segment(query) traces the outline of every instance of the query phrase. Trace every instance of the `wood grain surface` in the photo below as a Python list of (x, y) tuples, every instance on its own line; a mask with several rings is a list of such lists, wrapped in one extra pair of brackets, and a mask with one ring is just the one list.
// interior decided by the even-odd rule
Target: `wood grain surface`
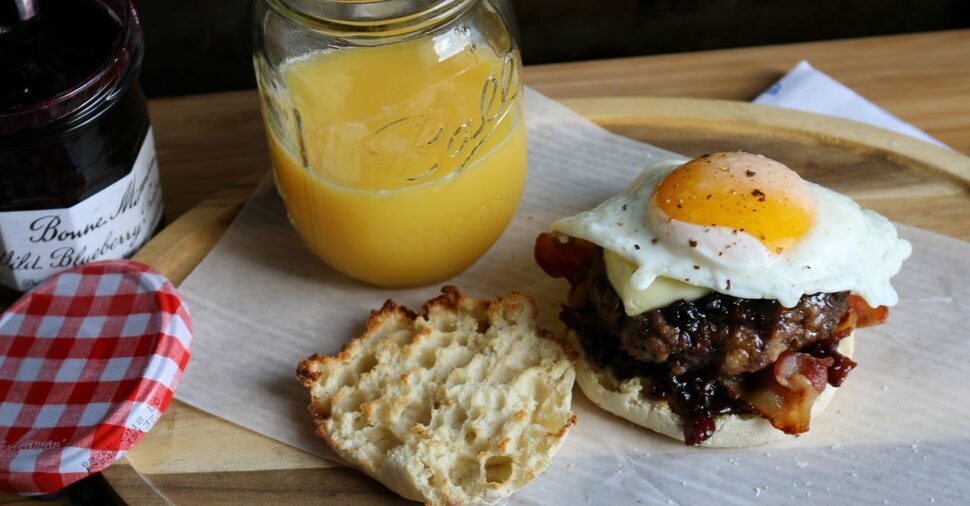
[[(749, 100), (803, 58), (894, 113), (965, 153), (970, 150), (970, 68), (959, 63), (970, 59), (970, 31), (942, 33), (556, 65), (526, 68), (526, 83), (553, 97), (664, 95)], [(275, 499), (302, 502), (312, 497), (335, 503), (384, 503), (394, 498), (370, 479), (295, 450), (176, 402), (160, 423), (130, 456), (104, 474), (125, 501), (135, 504), (162, 502), (228, 502), (273, 490)], [(260, 177), (269, 165), (254, 91), (154, 101), (151, 105), (158, 143), (168, 216), (177, 216), (216, 190), (243, 190), (235, 186), (241, 176)], [(904, 218), (935, 220), (936, 230), (969, 240), (967, 192), (947, 181), (919, 172), (916, 177), (880, 192), (870, 193), (864, 204)], [(196, 208), (183, 224), (186, 228), (228, 216), (221, 205)], [(287, 493), (277, 486), (295, 479), (316, 484)], [(200, 259), (208, 248), (202, 239), (196, 248), (181, 247), (182, 253)], [(637, 137), (628, 121), (612, 125), (618, 132)], [(830, 170), (827, 178), (838, 179), (840, 174)], [(164, 255), (164, 250), (144, 254)], [(901, 168), (902, 176), (913, 175)]]
[[(896, 220), (970, 240), (970, 231), (941, 208), (941, 203), (950, 203), (964, 219), (970, 218), (970, 158), (952, 151), (879, 129), (839, 119), (730, 101), (638, 97), (615, 98), (567, 99), (563, 103), (613, 131), (691, 155), (713, 150), (740, 149), (764, 153), (788, 163), (807, 178), (848, 194)], [(381, 503), (396, 499), (385, 488), (361, 475), (228, 423), (176, 401), (160, 422), (128, 456), (103, 474), (127, 502), (170, 500), (177, 503), (268, 499), (356, 504)], [(179, 284), (218, 239), (256, 181), (251, 178), (221, 192), (183, 215), (140, 252), (136, 259), (151, 263)]]
[[(788, 160), (807, 177), (845, 192), (894, 219), (970, 241), (970, 196), (960, 180), (960, 164), (932, 162), (955, 154), (900, 153), (891, 149), (907, 142), (888, 146), (869, 145), (857, 139), (847, 144), (829, 135), (796, 135), (786, 143), (777, 140), (786, 134), (772, 127), (759, 130), (773, 141), (736, 128), (752, 118), (731, 116), (749, 109), (740, 103), (713, 109), (697, 102), (690, 125), (658, 122), (661, 103), (645, 99), (616, 103), (609, 100), (576, 101), (580, 97), (624, 97), (649, 95), (750, 100), (803, 58), (906, 121), (911, 122), (964, 154), (970, 153), (970, 43), (970, 30), (530, 67), (525, 70), (525, 83), (584, 113), (616, 132), (690, 154), (729, 147), (759, 151)], [(176, 401), (154, 429), (130, 454), (103, 474), (121, 498), (130, 504), (276, 502), (322, 502), (330, 504), (383, 504), (397, 499), (374, 481), (208, 415)], [(255, 181), (264, 174), (269, 164), (255, 91), (154, 100), (150, 103), (169, 227), (138, 254), (180, 282), (214, 244)], [(952, 168), (959, 174), (942, 178), (937, 171)], [(694, 106), (669, 102), (668, 107), (689, 109)], [(705, 114), (724, 114), (721, 120), (699, 117)], [(697, 133), (696, 122), (706, 122), (708, 127)]]

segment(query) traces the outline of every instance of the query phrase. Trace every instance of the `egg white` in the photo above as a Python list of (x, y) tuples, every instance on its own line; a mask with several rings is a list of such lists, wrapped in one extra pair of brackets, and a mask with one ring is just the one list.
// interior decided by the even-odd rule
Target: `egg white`
[(630, 279), (636, 289), (646, 289), (659, 275), (741, 298), (775, 299), (788, 308), (795, 306), (803, 294), (849, 291), (860, 296), (871, 306), (894, 306), (898, 297), (889, 279), (900, 270), (902, 262), (911, 255), (911, 244), (899, 238), (894, 225), (878, 213), (863, 209), (850, 198), (813, 183), (806, 182), (817, 203), (815, 223), (804, 237), (781, 255), (770, 254), (754, 236), (725, 227), (706, 227), (668, 219), (652, 205), (652, 197), (660, 180), (687, 160), (676, 159), (657, 163), (644, 170), (623, 193), (609, 199), (593, 209), (554, 222), (550, 228), (555, 232), (587, 240), (616, 253), (638, 267)]

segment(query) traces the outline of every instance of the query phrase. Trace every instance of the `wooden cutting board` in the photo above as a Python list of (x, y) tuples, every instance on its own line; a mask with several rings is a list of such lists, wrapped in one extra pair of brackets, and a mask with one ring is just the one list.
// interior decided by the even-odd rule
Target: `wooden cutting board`
[[(953, 151), (880, 129), (840, 119), (737, 102), (695, 99), (634, 97), (563, 100), (566, 105), (612, 131), (691, 156), (706, 152), (738, 149), (766, 154), (798, 170), (805, 178), (847, 194), (896, 221), (970, 241), (970, 158)], [(384, 504), (402, 500), (376, 482), (355, 471), (321, 459), (242, 428), (175, 401), (153, 430), (123, 459), (102, 474), (122, 499), (130, 504), (262, 503)], [(151, 264), (179, 285), (217, 242), (258, 182), (258, 177), (241, 181), (199, 205), (172, 223), (139, 252), (135, 259)]]

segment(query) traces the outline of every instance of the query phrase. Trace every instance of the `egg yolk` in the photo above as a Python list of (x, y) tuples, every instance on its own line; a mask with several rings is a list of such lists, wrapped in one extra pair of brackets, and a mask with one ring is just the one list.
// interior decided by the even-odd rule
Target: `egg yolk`
[(815, 202), (809, 186), (793, 171), (784, 165), (763, 156), (740, 152), (729, 152), (705, 155), (685, 163), (666, 176), (658, 186), (654, 198), (654, 205), (671, 219), (702, 226), (728, 227), (740, 233), (746, 233), (760, 241), (771, 253), (779, 255), (799, 241), (812, 227), (815, 214)]

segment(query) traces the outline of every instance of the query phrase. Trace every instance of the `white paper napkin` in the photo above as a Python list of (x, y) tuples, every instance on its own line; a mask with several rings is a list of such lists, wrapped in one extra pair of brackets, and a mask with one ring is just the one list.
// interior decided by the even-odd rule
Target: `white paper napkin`
[(924, 140), (941, 146), (945, 145), (916, 127), (901, 120), (868, 100), (856, 92), (811, 66), (808, 61), (802, 60), (781, 79), (752, 101), (756, 104), (775, 106), (840, 117), (873, 125)]

